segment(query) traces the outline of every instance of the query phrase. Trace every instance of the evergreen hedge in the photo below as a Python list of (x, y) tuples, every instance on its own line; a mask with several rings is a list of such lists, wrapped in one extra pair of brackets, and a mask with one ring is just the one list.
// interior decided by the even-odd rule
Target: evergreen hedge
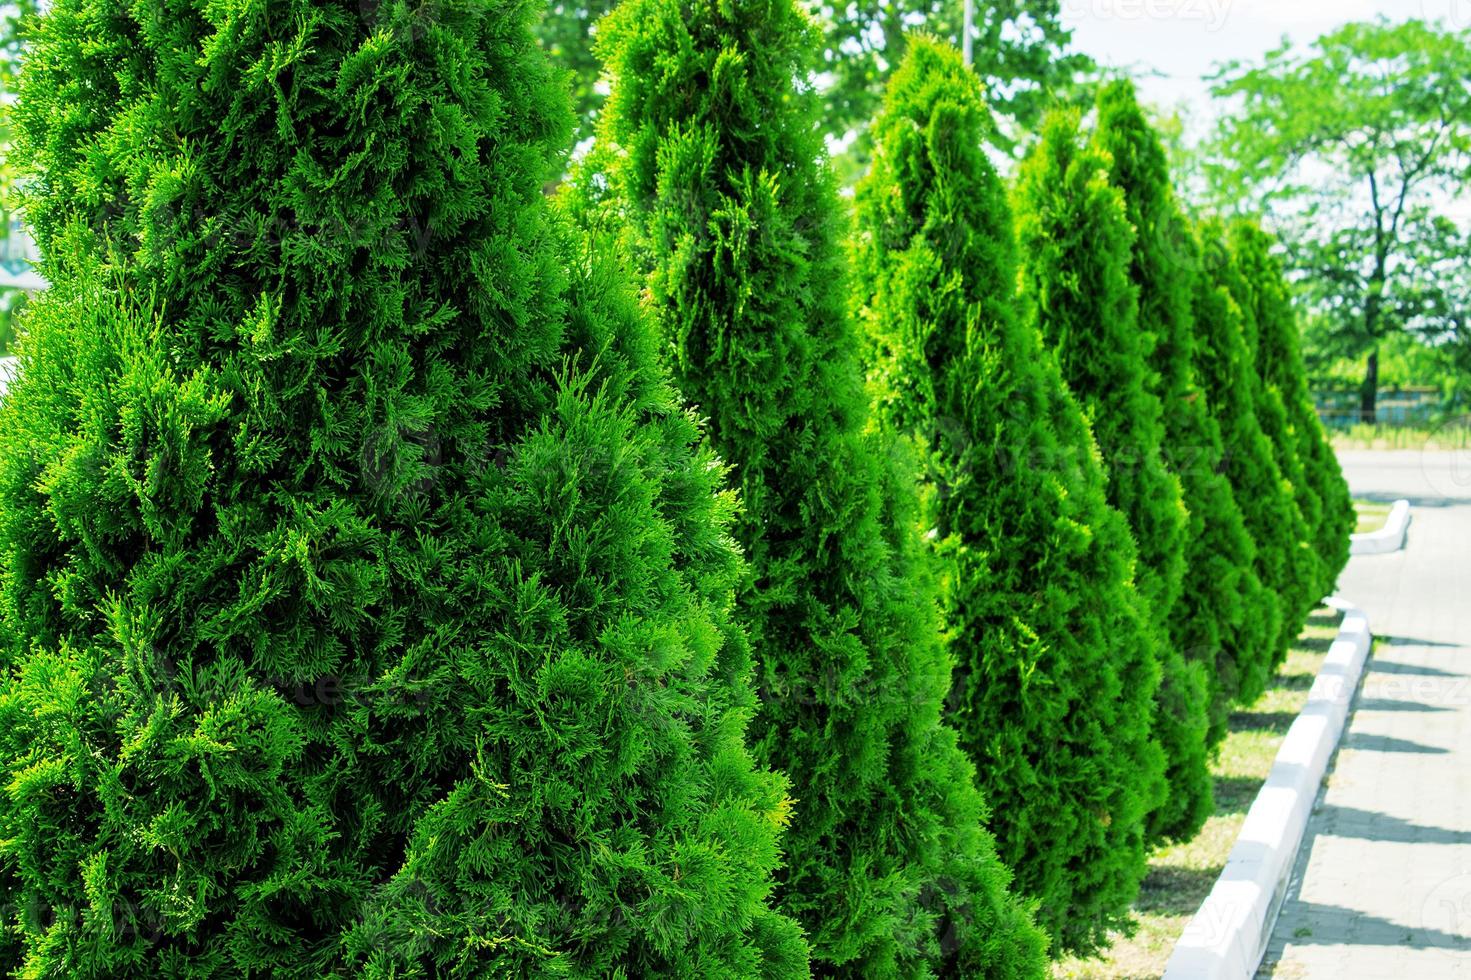
[(808, 929), (818, 970), (844, 976), (1037, 976), (1044, 971), (1043, 941), (1006, 887), (1010, 876), (997, 860), (971, 766), (940, 716), (952, 669), (938, 629), (936, 596), (917, 535), (916, 484), (901, 447), (882, 434), (865, 434), (869, 408), (857, 358), (856, 333), (846, 311), (847, 282), (841, 214), (817, 125), (818, 97), (803, 81), (812, 69), (817, 37), (792, 0), (690, 5), (674, 0), (627, 0), (598, 31), (613, 86), (599, 132), (605, 173), (582, 180), (594, 205), (605, 186), (628, 223), (626, 252), (647, 276), (649, 298), (662, 323), (679, 387), (709, 420), (717, 449), (732, 465), (745, 507), (738, 533), (754, 567), (740, 604), (750, 622), (761, 673), (763, 705), (755, 732), (758, 754), (790, 771), (797, 803), (779, 900)]
[(1129, 280), (1134, 239), (1120, 191), (1108, 183), (1111, 158), (1083, 140), (1076, 111), (1056, 111), (1045, 120), (1040, 141), (1023, 164), (1016, 189), (1018, 238), (1023, 257), (1022, 292), (1045, 341), (1055, 350), (1066, 381), (1090, 419), (1108, 474), (1109, 500), (1127, 516), (1140, 550), (1136, 576), (1150, 622), (1150, 644), (1163, 670), (1155, 725), (1167, 758), (1168, 799), (1150, 819), (1153, 837), (1191, 838), (1213, 810), (1207, 752), (1207, 683), (1204, 663), (1185, 658), (1167, 632), (1184, 577), (1187, 518), (1179, 479), (1165, 466), (1160, 401), (1149, 384), (1153, 339), (1141, 331), (1138, 319), (1138, 288)]
[(1308, 384), (1300, 346), (1300, 334), (1289, 287), (1280, 261), (1272, 252), (1272, 239), (1255, 224), (1241, 220), (1232, 226), (1232, 246), (1250, 289), (1251, 305), (1257, 333), (1256, 367), (1262, 384), (1282, 406), (1285, 428), (1282, 452), (1294, 455), (1301, 471), (1302, 498), (1309, 502), (1305, 511), (1313, 551), (1321, 573), (1307, 599), (1311, 605), (1332, 592), (1349, 556), (1349, 540), (1357, 521), (1350, 492), (1316, 411)]
[(1135, 551), (1124, 518), (1105, 501), (1105, 478), (1086, 422), (1033, 325), (1017, 313), (1016, 248), (1004, 188), (982, 150), (990, 119), (976, 79), (952, 48), (921, 36), (912, 40), (875, 127), (874, 166), (858, 189), (857, 280), (861, 284), (872, 380), (882, 420), (897, 431), (912, 434), (924, 455), (929, 492), (926, 521), (943, 564), (947, 626), (958, 662), (952, 711), (978, 767), (1003, 858), (1016, 870), (1018, 888), (1040, 902), (1039, 916), (1060, 951), (1093, 952), (1105, 946), (1107, 930), (1124, 927), (1146, 862), (1145, 820), (1163, 797), (1163, 755), (1150, 733), (1158, 671), (1141, 614), (1144, 604), (1130, 582)]
[(1247, 318), (1234, 297), (1242, 294), (1240, 275), (1221, 222), (1211, 218), (1198, 228), (1202, 250), (1201, 276), (1197, 279), (1194, 302), (1198, 372), (1208, 403), (1221, 430), (1226, 451), (1224, 472), (1232, 485), (1257, 548), (1257, 574), (1268, 592), (1256, 614), (1272, 626), (1269, 671), (1281, 663), (1300, 629), (1307, 587), (1315, 573), (1304, 543), (1307, 537), (1305, 524), (1258, 418), (1259, 377), (1255, 367), (1254, 340), (1247, 330)]
[(1110, 182), (1123, 192), (1126, 214), (1135, 232), (1129, 273), (1139, 295), (1139, 330), (1153, 340), (1150, 384), (1163, 409), (1163, 453), (1168, 466), (1180, 477), (1188, 518), (1186, 533), (1186, 571), (1182, 592), (1169, 617), (1168, 639), (1188, 658), (1203, 663), (1210, 694), (1207, 747), (1213, 749), (1224, 738), (1232, 705), (1252, 703), (1264, 690), (1273, 637), (1265, 631), (1257, 612), (1267, 601), (1255, 569), (1256, 549), (1230, 484), (1222, 472), (1225, 445), (1195, 371), (1196, 345), (1192, 306), (1199, 256), (1192, 230), (1174, 198), (1165, 150), (1140, 108), (1132, 83), (1119, 79), (1100, 90), (1095, 140), (1110, 157)]
[(1262, 319), (1271, 303), (1264, 264), (1268, 257), (1239, 222), (1232, 222), (1227, 231), (1233, 271), (1228, 284), (1240, 310), (1247, 349), (1253, 368), (1258, 420), (1275, 457), (1290, 498), (1302, 518), (1296, 529), (1299, 571), (1291, 595), (1292, 607), (1286, 626), (1296, 632), (1312, 607), (1323, 597), (1318, 590), (1327, 570), (1315, 550), (1315, 536), (1322, 519), (1322, 504), (1307, 475), (1289, 419), (1283, 391), (1268, 381), (1263, 369)]
[(6, 920), (0, 960), (15, 975), (83, 977), (807, 976), (803, 935), (768, 903), (789, 803), (781, 779), (755, 766), (742, 735), (755, 705), (750, 650), (730, 611), (743, 572), (720, 468), (654, 360), (655, 343), (620, 273), (578, 251), (542, 196), (571, 125), (566, 95), (529, 33), (530, 5), (447, 0), (432, 7), (319, 3), (134, 5), (57, 0), (37, 26), (18, 109), (35, 226), (52, 289), (31, 308), (21, 348), (21, 372), (0, 409), (0, 608), (7, 626), (0, 697), (0, 880)]

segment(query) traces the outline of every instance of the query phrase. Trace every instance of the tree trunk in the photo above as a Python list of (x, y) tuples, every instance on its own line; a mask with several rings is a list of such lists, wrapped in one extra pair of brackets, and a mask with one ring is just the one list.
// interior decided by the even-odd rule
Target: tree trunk
[(1371, 348), (1366, 361), (1365, 374), (1360, 393), (1360, 421), (1366, 424), (1376, 424), (1376, 405), (1378, 381), (1378, 351), (1376, 346)]

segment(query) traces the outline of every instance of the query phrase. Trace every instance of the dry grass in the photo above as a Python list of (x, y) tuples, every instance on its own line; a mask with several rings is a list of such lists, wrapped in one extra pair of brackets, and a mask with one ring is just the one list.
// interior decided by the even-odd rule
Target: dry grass
[(1309, 689), (1336, 634), (1339, 614), (1322, 608), (1311, 616), (1300, 640), (1262, 697), (1249, 709), (1232, 714), (1229, 733), (1214, 764), (1216, 811), (1195, 839), (1159, 850), (1154, 856), (1135, 907), (1138, 928), (1132, 937), (1118, 936), (1102, 959), (1069, 959), (1053, 965), (1054, 980), (1156, 980), (1161, 976), (1175, 943), (1219, 875), (1253, 800), (1268, 774), (1282, 739), (1305, 703)]
[(1358, 519), (1355, 533), (1364, 533), (1380, 530), (1385, 524), (1392, 504), (1382, 502), (1355, 500), (1354, 504)]

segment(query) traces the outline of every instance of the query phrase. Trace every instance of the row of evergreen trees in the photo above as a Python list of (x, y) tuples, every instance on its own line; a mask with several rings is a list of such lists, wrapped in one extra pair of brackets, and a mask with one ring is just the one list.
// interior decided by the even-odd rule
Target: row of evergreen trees
[[(1051, 115), (1010, 196), (981, 149), (991, 123), (975, 78), (947, 45), (919, 39), (891, 86), (872, 170), (858, 191), (855, 265), (866, 290), (856, 304), (870, 341), (870, 373), (878, 417), (917, 440), (927, 464), (928, 513), (945, 581), (945, 619), (957, 665), (955, 722), (978, 767), (1001, 852), (1060, 951), (1093, 952), (1124, 922), (1151, 844), (1193, 837), (1213, 808), (1207, 762), (1224, 736), (1229, 708), (1256, 700), (1313, 604), (1330, 590), (1346, 559), (1353, 507), (1307, 392), (1285, 281), (1261, 232), (1251, 225), (1193, 227), (1173, 199), (1164, 152), (1126, 82), (1103, 88), (1090, 135), (1075, 112)], [(1271, 439), (1258, 420), (1275, 403), (1293, 409)], [(1310, 521), (1298, 500), (1309, 493), (1323, 502)], [(1251, 323), (1269, 320), (1274, 334), (1254, 336)], [(1284, 457), (1299, 467), (1296, 481), (1283, 479)]]
[(57, 0), (37, 25), (17, 111), (31, 217), (52, 287), (25, 318), (20, 375), (0, 408), (0, 895), (0, 967), (27, 977), (1042, 976), (1048, 954), (1096, 951), (1125, 922), (1153, 844), (1192, 835), (1212, 806), (1206, 766), (1232, 704), (1250, 702), (1346, 559), (1348, 499), (1306, 395), (1288, 291), (1265, 236), (1250, 226), (1191, 225), (1172, 198), (1163, 154), (1125, 84), (1105, 89), (1089, 133), (1076, 114), (1056, 114), (1010, 193), (981, 150), (990, 125), (976, 80), (947, 45), (916, 37), (893, 80), (851, 232), (817, 132), (813, 30), (791, 0), (719, 4), (626, 0), (598, 32), (613, 86), (596, 148), (557, 202), (547, 199), (572, 125), (567, 93), (531, 36), (529, 4), (182, 0), (168, 7)]

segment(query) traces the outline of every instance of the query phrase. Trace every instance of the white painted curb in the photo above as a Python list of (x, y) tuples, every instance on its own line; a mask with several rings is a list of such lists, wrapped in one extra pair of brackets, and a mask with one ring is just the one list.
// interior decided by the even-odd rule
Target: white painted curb
[(1351, 604), (1335, 597), (1324, 601), (1345, 614), (1342, 623), (1310, 691), (1306, 705), (1291, 726), (1277, 754), (1267, 780), (1251, 806), (1222, 874), (1178, 941), (1164, 973), (1164, 980), (1251, 980), (1262, 961), (1319, 788), (1340, 738), (1372, 641), (1366, 615)]
[(1410, 505), (1408, 500), (1401, 499), (1394, 502), (1383, 527), (1373, 532), (1351, 534), (1351, 555), (1393, 553), (1403, 548), (1410, 519)]

